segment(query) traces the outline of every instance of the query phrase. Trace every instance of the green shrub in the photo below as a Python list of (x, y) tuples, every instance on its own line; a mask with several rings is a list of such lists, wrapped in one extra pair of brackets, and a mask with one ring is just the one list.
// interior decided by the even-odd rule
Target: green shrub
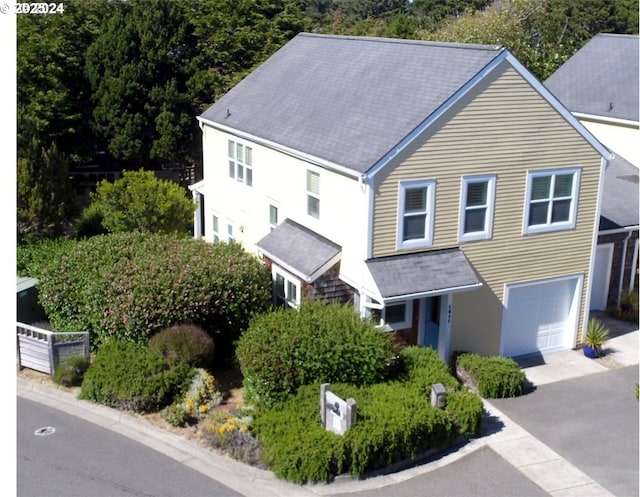
[(43, 274), (45, 269), (53, 265), (65, 253), (72, 250), (77, 242), (63, 238), (45, 239), (37, 241), (26, 241), (18, 244), (16, 248), (16, 271), (19, 276), (26, 276), (40, 278)]
[(452, 375), (447, 365), (438, 355), (437, 351), (429, 347), (412, 346), (404, 348), (399, 355), (401, 367), (400, 377), (412, 382), (418, 388), (426, 394), (430, 394), (431, 386), (437, 382), (450, 389), (456, 389), (458, 385), (457, 379)]
[(84, 209), (74, 227), (74, 234), (76, 239), (89, 238), (99, 235), (107, 234), (108, 230), (102, 224), (104, 217), (102, 208), (100, 204), (93, 202)]
[(431, 449), (447, 447), (455, 433), (453, 425), (444, 411), (431, 406), (428, 398), (409, 383), (392, 382), (360, 387), (341, 384), (332, 384), (332, 391), (343, 398), (353, 397), (357, 402), (357, 414), (355, 422), (343, 437), (324, 429), (321, 424), (318, 398), (320, 389), (318, 384), (302, 386), (296, 396), (270, 410), (258, 409), (253, 425), (254, 431), (264, 448), (264, 461), (277, 476), (297, 483), (330, 481), (337, 475), (344, 472), (356, 477), (368, 471), (378, 469), (414, 457)]
[(474, 393), (465, 389), (461, 390), (447, 391), (447, 397), (445, 411), (456, 427), (457, 433), (461, 436), (476, 436), (480, 434), (482, 418), (483, 406), (482, 400)]
[(372, 324), (364, 322), (351, 306), (325, 303), (321, 301), (306, 301), (299, 310), (292, 309), (280, 310), (255, 317), (240, 339), (236, 352), (240, 367), (243, 374), (246, 399), (250, 402), (260, 402), (270, 405), (283, 400), (294, 394), (301, 385), (318, 382), (349, 383), (360, 385), (375, 383), (385, 378), (388, 368), (396, 354), (396, 348), (391, 335), (376, 330)]
[(91, 332), (91, 342), (94, 349), (110, 338), (126, 339), (145, 344), (157, 331), (178, 323), (193, 323), (215, 336), (217, 357), (233, 356), (231, 346), (248, 325), (252, 316), (269, 308), (271, 301), (271, 278), (267, 269), (256, 257), (246, 252), (237, 244), (211, 243), (168, 235), (132, 233), (115, 235), (101, 235), (77, 242), (72, 250), (66, 252), (44, 271), (39, 287), (42, 304), (55, 329), (62, 331), (85, 330)]
[(519, 366), (513, 359), (502, 357), (483, 357), (476, 354), (466, 353), (462, 353), (457, 357), (456, 364), (456, 369), (460, 368), (470, 376), (481, 396), (487, 398), (500, 398), (520, 396), (524, 393), (525, 374), (521, 371)]
[(56, 365), (52, 380), (57, 384), (68, 387), (73, 386), (80, 386), (82, 382), (85, 373), (89, 367), (89, 361), (83, 356), (79, 355), (75, 355), (69, 357)]
[(184, 363), (167, 360), (158, 352), (141, 345), (122, 340), (113, 340), (104, 344), (96, 354), (93, 362), (85, 374), (81, 387), (79, 398), (117, 408), (143, 412), (157, 411), (170, 404), (186, 389), (195, 371)]
[(148, 344), (150, 348), (161, 352), (165, 357), (178, 359), (194, 367), (209, 367), (213, 364), (214, 344), (213, 338), (209, 335), (201, 328), (195, 325), (186, 324), (182, 324), (163, 329), (151, 337)]
[(182, 406), (177, 404), (174, 404), (167, 406), (160, 411), (160, 417), (172, 426), (177, 427), (182, 427), (189, 421), (190, 417)]

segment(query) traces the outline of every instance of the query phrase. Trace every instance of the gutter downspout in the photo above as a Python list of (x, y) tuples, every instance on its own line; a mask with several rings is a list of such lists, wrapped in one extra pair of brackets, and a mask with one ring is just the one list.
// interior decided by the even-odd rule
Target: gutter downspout
[(632, 231), (628, 231), (627, 235), (623, 241), (623, 245), (622, 262), (620, 270), (620, 275), (617, 296), (617, 306), (620, 307), (620, 301), (622, 292), (624, 275), (625, 274), (626, 256), (627, 249), (628, 245), (628, 241), (632, 235)]

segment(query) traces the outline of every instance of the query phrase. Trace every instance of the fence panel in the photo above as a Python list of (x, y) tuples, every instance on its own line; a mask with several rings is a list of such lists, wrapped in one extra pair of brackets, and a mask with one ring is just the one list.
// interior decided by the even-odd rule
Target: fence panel
[(30, 325), (17, 322), (17, 364), (18, 368), (24, 367), (48, 374), (53, 375), (57, 364), (74, 355), (83, 355), (88, 361), (90, 352), (88, 332), (53, 332)]

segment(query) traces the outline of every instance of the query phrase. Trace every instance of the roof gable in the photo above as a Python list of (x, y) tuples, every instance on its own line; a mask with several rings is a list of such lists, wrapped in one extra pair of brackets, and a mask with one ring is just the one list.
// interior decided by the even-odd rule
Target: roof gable
[(438, 43), (408, 40), (322, 35), (303, 33), (298, 35), (203, 113), (200, 117), (206, 122), (295, 150), (329, 163), (341, 165), (358, 172), (366, 172), (422, 123), (502, 52), (502, 47)]
[(639, 36), (633, 35), (598, 34), (580, 49), (551, 76), (545, 81), (545, 85), (571, 112), (617, 119), (639, 121)]
[(604, 174), (600, 226), (600, 231), (624, 228), (639, 225), (639, 179), (638, 168), (620, 157), (615, 157), (610, 163)]

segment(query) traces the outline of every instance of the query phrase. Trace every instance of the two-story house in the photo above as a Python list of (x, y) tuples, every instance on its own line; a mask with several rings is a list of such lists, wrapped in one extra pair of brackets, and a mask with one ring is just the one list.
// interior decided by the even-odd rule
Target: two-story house
[(384, 330), (394, 330), (408, 343), (433, 346), (445, 360), (456, 350), (513, 356), (575, 347), (588, 320), (589, 285), (599, 213), (598, 196), (609, 153), (508, 50), (502, 47), (300, 33), (198, 117), (203, 135), (204, 180), (190, 187), (200, 206), (195, 219), (195, 236), (211, 241), (235, 240), (262, 257), (272, 270), (276, 303), (297, 307), (305, 296), (350, 301), (363, 316), (372, 316)]
[(631, 291), (637, 288), (639, 248), (638, 244), (639, 220), (638, 170), (640, 166), (639, 75), (640, 41), (638, 35), (598, 34), (587, 43), (545, 81), (545, 85), (600, 142), (616, 155), (604, 175), (598, 243), (594, 268), (590, 304), (592, 310), (603, 310), (618, 304), (623, 291)]

